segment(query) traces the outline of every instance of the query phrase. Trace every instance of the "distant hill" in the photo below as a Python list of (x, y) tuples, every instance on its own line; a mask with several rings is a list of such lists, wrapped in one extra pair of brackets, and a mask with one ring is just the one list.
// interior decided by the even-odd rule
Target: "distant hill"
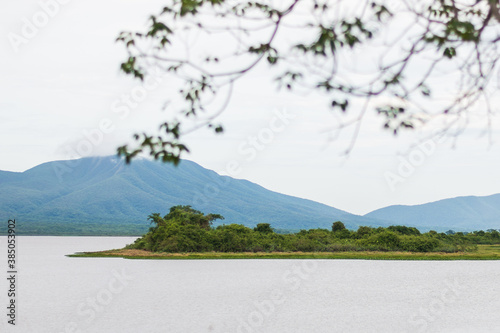
[(252, 226), (262, 222), (269, 223), (275, 228), (288, 229), (330, 228), (333, 221), (341, 220), (350, 228), (356, 228), (360, 225), (381, 225), (380, 221), (356, 215), (312, 201), (277, 193), (245, 180), (239, 180), (220, 175), (188, 160), (183, 160), (178, 167), (142, 159), (136, 160), (129, 165), (114, 157), (96, 157), (77, 160), (47, 162), (21, 173), (0, 171), (0, 219), (16, 218), (25, 232), (41, 234), (139, 234), (148, 229), (147, 216), (152, 213), (166, 214), (172, 205), (189, 205), (206, 213), (219, 213), (226, 218), (222, 223), (236, 223)]
[(481, 197), (471, 196), (452, 198), (420, 205), (409, 206), (397, 205), (391, 206), (376, 210), (364, 216), (367, 217), (383, 220), (393, 224), (401, 224), (413, 226), (422, 229), (434, 229), (438, 231), (445, 229), (462, 230), (466, 231), (477, 230), (500, 229), (500, 194)]

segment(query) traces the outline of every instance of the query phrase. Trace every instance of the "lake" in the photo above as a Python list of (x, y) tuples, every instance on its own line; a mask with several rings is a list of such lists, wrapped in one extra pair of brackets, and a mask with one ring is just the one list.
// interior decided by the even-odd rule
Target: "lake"
[[(64, 256), (75, 252), (103, 250), (122, 247), (136, 239), (132, 237), (18, 237), (18, 272), (17, 324), (14, 330), (7, 322), (7, 278), (0, 279), (0, 298), (3, 310), (0, 331), (40, 333), (99, 332), (127, 333), (148, 332), (233, 332), (238, 333), (261, 332), (497, 332), (500, 328), (500, 261), (383, 261), (349, 260), (130, 260), (111, 258), (69, 258)], [(1, 266), (6, 277), (6, 237), (0, 237)]]

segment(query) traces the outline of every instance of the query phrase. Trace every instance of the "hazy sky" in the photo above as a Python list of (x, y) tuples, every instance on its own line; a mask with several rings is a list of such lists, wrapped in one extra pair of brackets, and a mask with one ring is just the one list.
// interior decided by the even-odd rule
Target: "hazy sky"
[[(500, 192), (500, 156), (498, 119), (493, 121), (492, 142), (483, 134), (487, 122), (480, 118), (471, 120), (470, 129), (456, 140), (428, 141), (421, 148), (410, 148), (423, 140), (424, 134), (414, 133), (395, 137), (381, 129), (382, 119), (372, 114), (366, 115), (354, 150), (346, 157), (343, 153), (350, 143), (352, 128), (335, 137), (331, 135), (337, 120), (322, 100), (313, 95), (297, 96), (277, 91), (263, 68), (237, 84), (227, 110), (220, 118), (227, 131), (222, 135), (216, 136), (205, 131), (197, 132), (186, 138), (192, 153), (185, 157), (219, 173), (247, 179), (274, 191), (314, 200), (360, 215), (391, 204), (418, 204), (445, 198), (466, 195), (487, 195)], [(161, 110), (175, 84), (172, 80), (163, 79), (152, 83), (138, 103), (124, 104), (127, 97), (139, 91), (141, 85), (118, 71), (119, 65), (126, 55), (123, 47), (113, 41), (121, 30), (142, 29), (151, 13), (158, 13), (163, 1), (61, 1), (54, 7), (55, 1), (30, 1), (3, 1), (0, 5), (0, 72), (0, 170), (23, 171), (43, 162), (77, 157), (76, 148), (85, 149), (92, 155), (115, 154), (117, 146), (132, 142), (131, 135), (135, 132), (147, 129), (154, 132), (160, 122), (169, 116)], [(52, 15), (45, 23), (42, 4), (48, 4), (45, 9)], [(38, 20), (39, 28), (27, 27), (34, 20)], [(82, 144), (84, 140), (96, 142), (89, 147)], [(227, 166), (229, 162), (239, 166), (235, 171)], [(25, 39), (13, 42), (14, 34)], [(95, 134), (99, 130), (103, 138)]]

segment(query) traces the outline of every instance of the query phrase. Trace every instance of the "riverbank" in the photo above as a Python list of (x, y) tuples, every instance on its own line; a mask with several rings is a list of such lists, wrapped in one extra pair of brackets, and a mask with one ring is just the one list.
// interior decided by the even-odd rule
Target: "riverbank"
[(231, 253), (214, 252), (198, 253), (158, 253), (134, 249), (118, 249), (95, 252), (85, 252), (68, 255), (68, 257), (103, 258), (107, 258), (111, 257), (129, 259), (168, 259), (172, 260), (185, 259), (353, 259), (376, 260), (500, 260), (500, 245), (478, 245), (478, 250), (473, 252), (459, 252), (453, 253), (431, 252), (422, 253), (414, 252), (406, 252), (390, 251), (386, 252), (370, 251), (364, 251), (356, 252), (352, 251), (344, 252), (253, 252)]

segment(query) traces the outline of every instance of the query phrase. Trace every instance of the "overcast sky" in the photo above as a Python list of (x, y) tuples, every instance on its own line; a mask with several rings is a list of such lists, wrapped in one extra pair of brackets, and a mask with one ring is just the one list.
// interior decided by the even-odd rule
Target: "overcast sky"
[[(500, 192), (500, 151), (497, 121), (493, 122), (492, 143), (482, 134), (487, 122), (481, 119), (471, 122), (470, 129), (456, 140), (429, 140), (421, 148), (410, 148), (426, 136), (416, 133), (395, 137), (381, 129), (383, 120), (370, 113), (365, 118), (354, 149), (347, 157), (343, 153), (350, 144), (353, 129), (348, 129), (336, 137), (332, 136), (335, 119), (322, 100), (313, 95), (298, 96), (278, 91), (266, 75), (266, 69), (261, 69), (237, 84), (226, 112), (220, 118), (226, 129), (225, 134), (216, 136), (205, 131), (195, 132), (186, 139), (192, 152), (185, 157), (219, 173), (250, 180), (271, 190), (313, 200), (357, 214), (365, 214), (375, 209), (394, 204), (417, 204), (464, 195), (487, 195)], [(45, 25), (40, 2), (31, 1), (3, 1), (0, 5), (0, 45), (1, 53), (0, 72), (0, 170), (23, 171), (47, 161), (77, 157), (76, 147), (103, 126), (106, 130), (102, 139), (90, 148), (93, 155), (114, 155), (117, 146), (131, 142), (131, 134), (143, 130), (155, 131), (159, 123), (169, 117), (162, 109), (176, 83), (169, 80), (153, 82), (144, 98), (123, 108), (125, 99), (140, 87), (139, 83), (120, 73), (118, 69), (126, 54), (122, 46), (113, 42), (121, 30), (143, 29), (149, 15), (159, 12), (162, 1), (68, 1), (57, 8), (47, 7), (53, 14)], [(38, 17), (44, 26), (33, 31), (25, 26)], [(13, 36), (26, 36), (18, 45), (12, 42)], [(231, 160), (238, 168), (227, 167)], [(251, 141), (257, 137), (257, 145)]]

